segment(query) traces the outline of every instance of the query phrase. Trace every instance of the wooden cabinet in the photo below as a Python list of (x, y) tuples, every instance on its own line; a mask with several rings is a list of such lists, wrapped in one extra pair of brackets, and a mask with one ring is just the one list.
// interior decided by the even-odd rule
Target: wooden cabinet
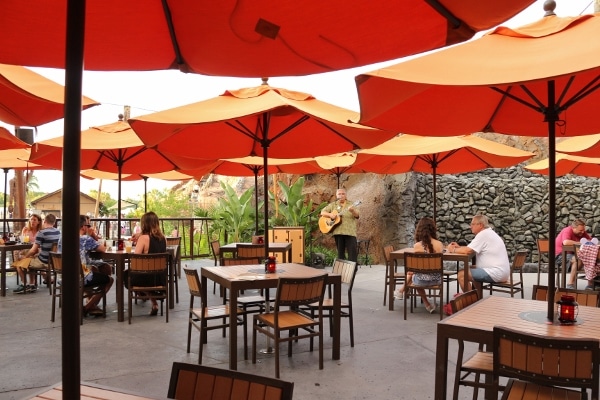
[[(269, 241), (274, 243), (277, 242), (285, 242), (292, 243), (292, 259), (287, 261), (302, 264), (304, 264), (305, 260), (304, 237), (304, 227), (274, 227), (269, 230)], [(282, 262), (281, 254), (275, 254), (278, 262)]]

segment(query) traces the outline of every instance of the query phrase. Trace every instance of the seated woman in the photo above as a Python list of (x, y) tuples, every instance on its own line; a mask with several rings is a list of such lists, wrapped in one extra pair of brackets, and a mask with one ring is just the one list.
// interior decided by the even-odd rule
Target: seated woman
[[(437, 231), (433, 219), (424, 216), (418, 223), (416, 228), (414, 252), (439, 253), (443, 253), (443, 244), (437, 238)], [(425, 274), (408, 272), (406, 278), (406, 282), (410, 284), (412, 282), (417, 285), (430, 285), (441, 284), (442, 278), (440, 273)], [(418, 292), (428, 312), (434, 313), (436, 309), (435, 304), (431, 304), (427, 297), (424, 289), (417, 289)], [(398, 299), (403, 299), (404, 293), (404, 285), (396, 291), (395, 296)]]
[[(147, 212), (140, 219), (141, 231), (136, 243), (135, 254), (162, 253), (167, 251), (166, 239), (160, 228), (159, 219), (156, 213), (152, 212)], [(146, 282), (142, 279), (146, 277), (135, 277), (133, 284), (136, 286), (154, 286), (154, 280)], [(150, 312), (150, 316), (156, 316), (158, 313), (158, 305), (156, 299), (151, 299), (152, 304), (152, 308)], [(123, 281), (126, 288), (128, 284), (128, 270), (124, 270)], [(166, 282), (160, 282), (163, 284)]]

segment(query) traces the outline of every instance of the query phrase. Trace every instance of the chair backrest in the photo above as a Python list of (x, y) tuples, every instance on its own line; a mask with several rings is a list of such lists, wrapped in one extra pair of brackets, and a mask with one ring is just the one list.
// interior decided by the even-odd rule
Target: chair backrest
[(181, 242), (181, 237), (177, 236), (178, 237), (166, 237), (166, 244), (169, 246), (175, 246), (175, 245), (179, 246)]
[(460, 295), (451, 300), (450, 303), (453, 314), (465, 308), (479, 300), (479, 296), (477, 290), (471, 290)]
[(275, 304), (275, 312), (277, 313), (282, 306), (288, 306), (292, 307), (306, 305), (313, 303), (317, 303), (321, 305), (323, 301), (325, 289), (325, 281), (328, 274), (324, 274), (315, 277), (305, 278), (285, 278), (283, 277), (279, 278)]
[(547, 300), (548, 290), (548, 286), (537, 285), (533, 285), (532, 296), (532, 300), (546, 301)]
[(265, 248), (264, 244), (256, 244), (238, 243), (236, 246), (236, 250), (237, 258), (253, 258), (260, 257), (264, 258), (264, 254), (265, 254), (264, 250)]
[(220, 255), (220, 242), (217, 240), (210, 242), (211, 248), (213, 254), (213, 258), (214, 257), (216, 261)]
[(257, 257), (250, 257), (246, 258), (223, 258), (221, 261), (221, 265), (224, 266), (244, 265), (248, 265), (259, 264), (261, 259)]
[(168, 265), (169, 253), (152, 253), (148, 254), (131, 254), (130, 259), (130, 270), (136, 272), (145, 272), (149, 273), (166, 272)]
[(292, 400), (294, 383), (272, 378), (225, 369), (216, 368), (202, 365), (174, 362), (172, 369), (167, 397), (171, 399), (188, 400), (200, 399), (205, 400), (251, 399), (256, 400)]
[(549, 251), (549, 239), (538, 238), (537, 241), (537, 248), (539, 255), (539, 257), (546, 256), (547, 258)]
[(517, 251), (513, 259), (513, 261), (511, 265), (511, 272), (517, 272), (521, 271), (525, 264), (527, 256), (528, 256), (528, 251), (524, 250), (520, 250), (518, 251)]
[(404, 252), (404, 265), (406, 272), (411, 271), (415, 273), (443, 273), (443, 257), (442, 253), (424, 253)]
[(347, 260), (339, 259), (335, 259), (333, 263), (332, 273), (335, 274), (341, 275), (342, 283), (347, 284), (351, 287), (353, 285), (356, 274), (358, 267), (356, 262)]
[(564, 338), (548, 337), (531, 334), (502, 327), (494, 327), (493, 335), (494, 339), (494, 384), (497, 388), (499, 376), (523, 380), (542, 385), (592, 389), (592, 399), (598, 399), (599, 381), (600, 342), (596, 339)]
[[(62, 272), (62, 254), (60, 253), (54, 252), (50, 252), (49, 255), (49, 265), (53, 272), (54, 270), (55, 274), (61, 274)], [(57, 279), (55, 276), (55, 280)]]
[(388, 245), (383, 248), (384, 259), (387, 265), (389, 263), (390, 259), (390, 253), (394, 251), (394, 247), (392, 245)]
[(583, 306), (598, 307), (600, 298), (600, 293), (596, 291), (588, 290), (578, 290), (574, 289), (558, 288), (556, 291), (554, 299), (556, 302), (560, 300), (563, 294), (568, 294), (574, 296), (576, 301), (579, 306)]
[(195, 269), (189, 269), (186, 265), (183, 269), (185, 274), (189, 289), (190, 295), (194, 296), (201, 297), (201, 282), (199, 278), (198, 271)]

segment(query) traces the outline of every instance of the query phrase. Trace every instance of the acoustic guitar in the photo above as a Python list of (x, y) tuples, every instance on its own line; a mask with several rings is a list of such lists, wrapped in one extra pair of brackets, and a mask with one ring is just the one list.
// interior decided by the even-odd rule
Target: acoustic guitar
[[(341, 215), (339, 215), (337, 210), (333, 210), (331, 214), (335, 214), (335, 218), (331, 218), (323, 216), (319, 217), (319, 227), (321, 232), (325, 234), (330, 233), (335, 229), (335, 227), (341, 223)], [(359, 200), (353, 203), (351, 207), (356, 207), (358, 206), (363, 202)]]

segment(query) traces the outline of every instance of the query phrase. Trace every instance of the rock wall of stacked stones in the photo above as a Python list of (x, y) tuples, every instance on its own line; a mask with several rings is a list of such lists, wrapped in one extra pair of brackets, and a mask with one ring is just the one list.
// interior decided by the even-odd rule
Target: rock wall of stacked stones
[[(472, 216), (478, 213), (487, 215), (493, 228), (504, 240), (511, 257), (517, 250), (526, 249), (530, 252), (529, 262), (537, 262), (536, 237), (548, 238), (548, 184), (547, 177), (532, 173), (519, 167), (504, 169), (491, 169), (473, 173), (457, 175), (438, 175), (437, 180), (437, 224), (441, 241), (446, 242), (463, 240), (469, 242), (473, 237), (469, 224)], [(556, 226), (557, 232), (577, 217), (586, 221), (588, 231), (592, 236), (600, 238), (600, 192), (597, 179), (574, 176), (556, 178)], [(414, 195), (412, 203), (405, 206), (414, 210), (415, 221), (424, 216), (433, 216), (433, 177), (428, 174), (415, 174)], [(408, 224), (405, 229), (407, 236), (404, 240), (407, 244), (411, 244), (415, 226), (408, 221), (402, 221)]]

